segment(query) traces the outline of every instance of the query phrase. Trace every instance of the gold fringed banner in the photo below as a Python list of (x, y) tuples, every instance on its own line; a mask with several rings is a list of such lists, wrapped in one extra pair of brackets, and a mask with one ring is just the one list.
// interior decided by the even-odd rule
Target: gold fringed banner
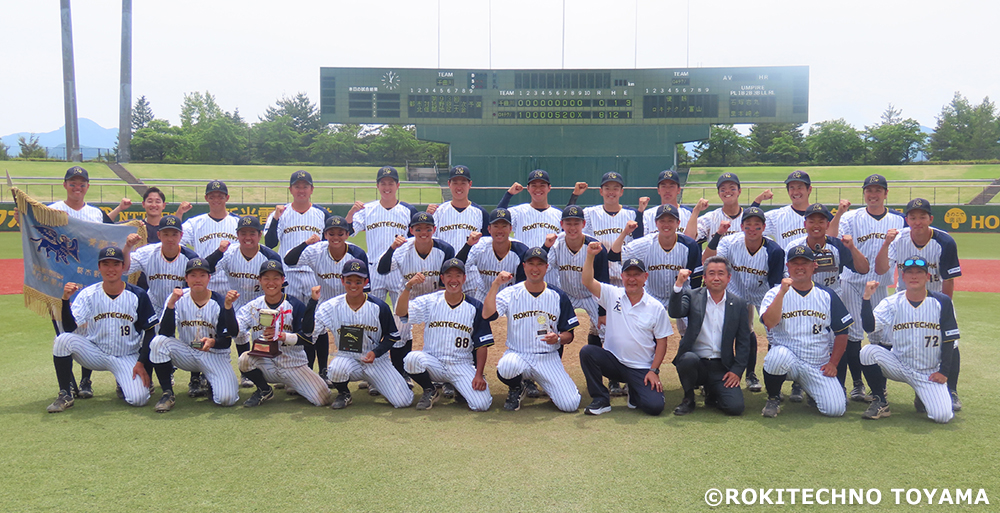
[(55, 319), (60, 319), (61, 313), (61, 298), (56, 298), (43, 293), (27, 285), (23, 286), (24, 303), (26, 308), (42, 316), (51, 316)]
[(68, 224), (69, 217), (67, 213), (59, 210), (53, 209), (38, 201), (28, 195), (16, 187), (11, 187), (11, 191), (14, 197), (19, 212), (27, 212), (29, 205), (37, 221), (48, 226), (64, 226)]

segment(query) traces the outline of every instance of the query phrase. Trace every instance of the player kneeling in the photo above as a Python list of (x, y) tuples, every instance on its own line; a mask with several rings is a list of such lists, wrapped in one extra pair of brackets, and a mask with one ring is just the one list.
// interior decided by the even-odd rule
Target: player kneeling
[(151, 341), (150, 358), (163, 393), (155, 408), (156, 412), (167, 412), (173, 408), (175, 401), (171, 378), (173, 367), (203, 374), (208, 380), (208, 388), (215, 403), (222, 406), (232, 406), (239, 400), (237, 379), (231, 364), (230, 349), (232, 338), (240, 332), (233, 306), (239, 295), (236, 290), (229, 290), (225, 296), (207, 289), (211, 278), (210, 265), (205, 259), (197, 258), (187, 261), (185, 276), (189, 289), (175, 288), (167, 300), (160, 321), (159, 334)]
[[(879, 335), (892, 344), (891, 350), (879, 344), (870, 344), (861, 349), (860, 355), (863, 371), (874, 391), (885, 390), (886, 377), (909, 384), (916, 392), (915, 406), (918, 412), (926, 412), (928, 417), (938, 423), (948, 423), (953, 417), (952, 401), (946, 383), (951, 371), (954, 344), (960, 337), (951, 299), (943, 293), (927, 291), (927, 284), (931, 277), (927, 260), (916, 256), (903, 261), (900, 281), (905, 283), (905, 289), (881, 301), (873, 310), (870, 299), (880, 284), (876, 281), (867, 282), (862, 300), (862, 320), (865, 331)], [(885, 396), (874, 392), (875, 398), (861, 417), (865, 419), (876, 419), (891, 415)]]
[[(240, 370), (253, 382), (257, 389), (245, 403), (243, 407), (255, 407), (272, 398), (274, 392), (269, 383), (281, 383), (304, 397), (317, 407), (330, 404), (331, 394), (324, 380), (309, 368), (304, 346), (313, 342), (307, 334), (313, 331), (314, 313), (319, 296), (320, 286), (312, 286), (312, 295), (308, 305), (303, 305), (299, 300), (282, 292), (285, 275), (280, 261), (268, 260), (261, 265), (259, 280), (263, 295), (244, 305), (237, 313), (239, 331), (248, 333), (251, 341), (260, 339), (280, 342), (279, 353), (273, 357), (253, 355), (253, 351), (243, 353), (238, 360)], [(262, 325), (259, 318), (261, 309), (277, 310), (277, 328)]]
[(483, 375), (489, 346), (494, 344), (489, 320), (482, 318), (482, 303), (465, 295), (462, 291), (466, 281), (465, 265), (460, 259), (452, 258), (442, 264), (440, 275), (444, 289), (409, 301), (411, 288), (425, 281), (424, 275), (420, 272), (407, 282), (397, 301), (396, 314), (400, 319), (411, 324), (425, 323), (422, 350), (409, 353), (404, 360), (404, 368), (416, 383), (423, 387), (423, 394), (416, 407), (419, 411), (431, 409), (439, 394), (433, 381), (452, 383), (460, 397), (464, 398), (472, 411), (486, 411), (491, 407), (492, 397)]
[(353, 402), (348, 386), (349, 381), (366, 380), (396, 408), (409, 407), (413, 401), (413, 394), (406, 382), (393, 365), (388, 352), (399, 339), (399, 333), (390, 307), (382, 300), (366, 293), (365, 288), (369, 282), (368, 265), (361, 260), (352, 259), (345, 262), (341, 273), (345, 293), (322, 303), (317, 310), (314, 336), (330, 332), (337, 346), (337, 352), (328, 365), (328, 379), (332, 381), (338, 393), (331, 406), (335, 410), (345, 408)]

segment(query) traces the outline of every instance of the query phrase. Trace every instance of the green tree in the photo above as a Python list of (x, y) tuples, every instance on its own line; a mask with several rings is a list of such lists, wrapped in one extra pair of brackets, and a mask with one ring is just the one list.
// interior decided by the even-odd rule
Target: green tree
[(328, 130), (322, 131), (315, 136), (314, 140), (308, 147), (310, 158), (325, 165), (353, 163), (361, 162), (367, 160), (367, 143), (361, 138), (362, 126), (354, 124), (345, 124), (332, 127)]
[(299, 147), (300, 135), (292, 127), (292, 118), (286, 115), (282, 115), (272, 120), (264, 121), (255, 124), (251, 130), (252, 143), (255, 157), (267, 163), (282, 163), (292, 161)]
[(369, 155), (375, 163), (400, 164), (407, 160), (424, 160), (419, 157), (419, 143), (415, 136), (415, 130), (413, 126), (392, 125), (384, 125), (378, 129), (377, 135), (369, 145)]
[(199, 123), (211, 121), (223, 116), (225, 114), (216, 102), (215, 97), (207, 91), (203, 94), (197, 91), (192, 93), (184, 94), (180, 115), (182, 128), (187, 129)]
[(978, 105), (973, 105), (957, 91), (951, 102), (943, 107), (935, 131), (930, 137), (929, 152), (932, 160), (983, 160), (1000, 158), (1000, 123), (994, 103), (987, 97)]
[(149, 161), (160, 162), (182, 158), (178, 151), (182, 144), (183, 137), (181, 128), (171, 126), (169, 121), (157, 119), (150, 120), (146, 127), (138, 129), (133, 135), (131, 145), (132, 159), (136, 161)]
[(150, 122), (154, 119), (154, 115), (149, 103), (143, 95), (137, 99), (134, 107), (132, 111), (132, 117), (131, 122), (133, 134), (139, 130), (147, 127)]
[(692, 158), (690, 154), (686, 149), (684, 144), (677, 144), (676, 148), (677, 166), (689, 166), (692, 162)]
[(194, 141), (197, 148), (196, 155), (199, 162), (219, 162), (235, 164), (244, 159), (247, 146), (247, 133), (245, 128), (229, 115), (224, 115), (200, 124), (199, 129), (195, 134)]
[(805, 141), (811, 158), (814, 162), (826, 164), (845, 164), (860, 161), (864, 153), (864, 145), (860, 132), (842, 118), (834, 120), (829, 120), (813, 124)]
[(9, 160), (10, 156), (8, 152), (9, 148), (9, 146), (8, 146), (2, 142), (0, 142), (0, 160)]
[(739, 133), (732, 124), (712, 125), (709, 140), (700, 142), (694, 149), (697, 165), (735, 165), (744, 161), (749, 153), (750, 144), (748, 138)]
[(48, 158), (47, 149), (41, 146), (38, 140), (38, 137), (31, 133), (27, 141), (24, 136), (18, 136), (18, 144), (20, 148), (19, 158), (28, 159), (44, 159)]
[(874, 164), (889, 165), (905, 164), (911, 162), (922, 151), (927, 136), (921, 131), (919, 123), (911, 118), (901, 119), (901, 111), (896, 109), (890, 104), (882, 115), (880, 124), (873, 126), (866, 126), (864, 135), (868, 146), (869, 162)]
[(283, 97), (275, 102), (275, 106), (268, 107), (260, 121), (275, 121), (283, 117), (290, 117), (290, 127), (301, 135), (311, 131), (320, 131), (324, 125), (320, 119), (320, 114), (316, 104), (311, 102), (305, 93), (301, 92), (291, 98)]
[[(805, 159), (805, 153), (801, 150), (805, 147), (801, 124), (787, 123), (761, 123), (751, 126), (749, 138), (751, 158), (758, 162), (793, 162)], [(792, 159), (786, 154), (779, 158), (769, 152), (776, 139), (784, 135), (790, 136), (790, 140), (782, 143), (779, 147), (786, 151), (790, 149), (789, 143), (799, 149), (800, 154)]]
[(788, 133), (784, 133), (773, 139), (771, 145), (766, 149), (765, 153), (768, 157), (767, 162), (790, 163), (799, 162), (802, 153), (801, 148), (795, 141), (793, 136)]

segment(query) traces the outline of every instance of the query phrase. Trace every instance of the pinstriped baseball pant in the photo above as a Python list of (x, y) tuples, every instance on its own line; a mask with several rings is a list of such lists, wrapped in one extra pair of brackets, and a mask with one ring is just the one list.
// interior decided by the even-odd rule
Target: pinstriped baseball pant
[(138, 353), (120, 356), (109, 355), (99, 348), (95, 343), (84, 337), (73, 333), (62, 333), (55, 338), (53, 349), (53, 356), (62, 357), (70, 356), (82, 366), (95, 371), (111, 371), (123, 392), (127, 403), (133, 406), (145, 406), (150, 398), (148, 389), (139, 377), (133, 378), (133, 371), (138, 359)]

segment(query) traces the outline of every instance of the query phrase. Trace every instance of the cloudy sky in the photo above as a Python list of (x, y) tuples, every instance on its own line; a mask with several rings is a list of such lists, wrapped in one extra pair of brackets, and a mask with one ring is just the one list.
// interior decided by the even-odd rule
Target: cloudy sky
[[(237, 109), (250, 122), (281, 96), (304, 92), (318, 102), (320, 67), (568, 68), (654, 68), (801, 65), (810, 66), (810, 123), (842, 117), (858, 127), (874, 123), (890, 102), (925, 126), (935, 126), (935, 117), (957, 90), (978, 104), (985, 96), (1000, 97), (1000, 75), (995, 40), (1000, 3), (991, 1), (863, 0), (813, 1), (793, 0), (618, 0), (382, 0), (375, 1), (135, 0), (133, 22), (133, 96), (146, 95), (157, 117), (177, 123), (184, 92), (211, 91), (225, 110)], [(64, 124), (59, 1), (0, 0), (0, 47), (5, 51), (0, 78), (0, 134), (52, 131)], [(107, 127), (117, 127), (120, 44), (120, 1), (75, 1), (72, 12), (79, 116)]]

